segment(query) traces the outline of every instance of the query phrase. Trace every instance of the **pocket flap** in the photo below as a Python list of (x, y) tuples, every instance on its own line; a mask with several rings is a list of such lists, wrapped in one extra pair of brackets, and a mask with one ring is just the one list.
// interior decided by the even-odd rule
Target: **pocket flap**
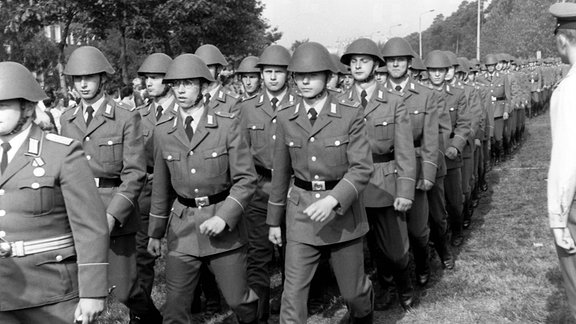
[(101, 146), (110, 146), (120, 144), (122, 144), (122, 137), (110, 137), (108, 138), (103, 138), (98, 140), (98, 145)]
[(180, 152), (167, 152), (163, 151), (162, 154), (163, 159), (169, 161), (179, 161), (180, 159)]
[(264, 130), (264, 124), (262, 123), (249, 123), (247, 126), (248, 129), (255, 130)]
[(24, 179), (18, 181), (18, 188), (21, 189), (25, 188), (38, 189), (44, 187), (54, 187), (55, 183), (55, 177), (46, 176), (44, 177), (32, 177)]
[(378, 118), (374, 118), (373, 122), (375, 127), (378, 126), (386, 126), (392, 124), (394, 124), (394, 117), (380, 117)]
[(301, 139), (291, 138), (286, 138), (285, 141), (286, 146), (291, 147), (298, 147), (298, 148), (302, 147), (302, 143)]
[(333, 137), (325, 139), (325, 143), (326, 147), (336, 147), (349, 143), (349, 136), (345, 135), (343, 136)]
[(76, 252), (74, 246), (56, 250), (54, 250), (38, 254), (36, 255), (41, 256), (41, 260), (36, 263), (37, 266), (45, 264), (54, 263), (59, 263), (65, 261), (69, 261), (70, 258), (76, 259)]
[(222, 147), (218, 147), (204, 151), (203, 154), (204, 158), (206, 159), (210, 159), (219, 157), (223, 155), (227, 155), (228, 154), (227, 150), (225, 146), (220, 146)]
[(295, 205), (299, 205), (300, 193), (298, 190), (293, 190), (293, 187), (292, 187), (288, 194), (287, 199)]

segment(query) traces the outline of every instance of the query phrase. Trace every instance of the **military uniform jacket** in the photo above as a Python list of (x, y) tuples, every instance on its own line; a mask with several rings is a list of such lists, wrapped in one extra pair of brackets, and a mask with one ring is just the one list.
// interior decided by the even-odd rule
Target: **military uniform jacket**
[(74, 246), (54, 250), (20, 257), (0, 258), (0, 311), (6, 311), (41, 306), (68, 300), (77, 297), (107, 297), (107, 259), (109, 238), (104, 206), (101, 200), (96, 198), (97, 192), (91, 172), (80, 144), (68, 138), (42, 132), (38, 125), (33, 124), (29, 136), (19, 149), (0, 179), (0, 232), (5, 240), (11, 242), (47, 239), (73, 233)]
[[(277, 127), (273, 166), (272, 191), (270, 195), (266, 223), (271, 226), (279, 226), (285, 223), (287, 240), (318, 246), (354, 240), (366, 234), (368, 230), (368, 224), (364, 206), (362, 202), (362, 194), (373, 171), (369, 145), (366, 135), (363, 114), (358, 105), (339, 102), (329, 93), (326, 102), (312, 127), (302, 100), (298, 98), (294, 104), (285, 106), (277, 113)], [(314, 222), (302, 212), (308, 206), (330, 194), (338, 201), (339, 205), (325, 222)], [(309, 191), (291, 185), (292, 175), (305, 181), (338, 181), (333, 190)]]
[(493, 107), (490, 94), (490, 89), (486, 84), (476, 82), (475, 85), (479, 92), (483, 108), (484, 118), (484, 131), (483, 136), (479, 139), (485, 140), (489, 140), (493, 136), (494, 130), (494, 126)]
[(238, 105), (240, 107), (239, 111), (241, 122), (241, 126), (249, 145), (251, 153), (254, 159), (254, 164), (261, 167), (272, 170), (274, 145), (276, 139), (276, 118), (277, 111), (282, 109), (284, 105), (293, 105), (296, 97), (291, 91), (288, 91), (277, 105), (276, 111), (272, 110), (272, 105), (264, 89), (256, 96)]
[[(366, 122), (366, 127), (372, 153), (378, 155), (393, 154), (395, 159), (389, 162), (375, 163), (373, 173), (364, 195), (364, 200), (366, 207), (385, 207), (392, 206), (397, 197), (414, 200), (416, 172), (416, 153), (414, 147), (410, 117), (401, 97), (382, 85), (377, 85), (372, 98), (368, 98), (368, 105), (363, 109)], [(356, 87), (352, 87), (341, 101), (351, 104), (360, 105)]]
[[(432, 90), (417, 83), (410, 79), (407, 84), (404, 91), (400, 94), (411, 119), (412, 132), (417, 160), (417, 179), (424, 179), (435, 182), (438, 167), (439, 147), (439, 134), (438, 111), (444, 108), (439, 100), (439, 95)], [(387, 81), (387, 86), (391, 91), (391, 83)]]
[(464, 158), (468, 158), (473, 156), (473, 151), (475, 147), (474, 139), (476, 139), (481, 127), (482, 127), (484, 115), (483, 114), (482, 103), (479, 91), (474, 85), (469, 84), (465, 82), (458, 82), (458, 86), (459, 86), (464, 90), (466, 98), (467, 106), (470, 116), (470, 133), (467, 139), (467, 144), (462, 152)]
[(240, 101), (240, 96), (230, 90), (226, 88), (222, 85), (220, 85), (214, 96), (210, 97), (210, 100), (207, 107), (214, 111), (227, 112), (225, 113), (235, 112), (236, 108), (235, 107)]
[[(469, 111), (464, 89), (445, 84), (444, 85), (442, 90), (446, 103), (446, 109), (450, 115), (451, 125), (451, 133), (450, 133), (447, 147), (454, 147), (461, 153), (462, 153), (471, 133), (471, 115)], [(461, 154), (456, 159), (452, 160), (446, 158), (447, 169), (457, 168), (462, 166)]]
[[(155, 238), (162, 238), (167, 232), (168, 250), (200, 257), (220, 253), (241, 247), (245, 242), (245, 235), (242, 220), (242, 215), (255, 190), (256, 177), (253, 163), (247, 143), (240, 129), (240, 120), (232, 114), (205, 109), (204, 114), (197, 127), (191, 141), (187, 137), (180, 114), (175, 115), (157, 124), (154, 136), (155, 158), (155, 169), (150, 211), (149, 236)], [(174, 199), (175, 196), (191, 199), (214, 195), (227, 190), (231, 191), (226, 199), (218, 203), (200, 208), (189, 207)], [(227, 225), (223, 232), (213, 238), (199, 233), (199, 227), (204, 221), (216, 215), (223, 219)]]
[(121, 186), (112, 188), (99, 188), (100, 196), (107, 207), (107, 213), (111, 214), (118, 222), (110, 235), (116, 236), (134, 233), (139, 229), (139, 217), (137, 199), (141, 191), (144, 182), (146, 165), (140, 115), (137, 111), (120, 103), (116, 103), (110, 97), (106, 96), (102, 105), (95, 114), (88, 128), (84, 120), (82, 104), (74, 108), (65, 111), (61, 118), (62, 128), (62, 135), (81, 141), (94, 177), (98, 178), (121, 179)]
[(497, 71), (491, 74), (488, 72), (478, 75), (477, 81), (484, 84), (489, 87), (491, 101), (493, 106), (494, 118), (501, 118), (504, 112), (508, 113), (511, 111), (510, 104), (510, 99), (511, 97), (509, 81), (507, 76), (501, 72)]

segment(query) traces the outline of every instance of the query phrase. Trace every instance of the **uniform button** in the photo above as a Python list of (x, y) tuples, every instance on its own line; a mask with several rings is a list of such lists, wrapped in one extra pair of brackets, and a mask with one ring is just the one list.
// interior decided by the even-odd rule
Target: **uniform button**
[(274, 136), (273, 134), (272, 139), (275, 140), (276, 138), (275, 134)]
[(90, 137), (88, 136), (86, 136), (85, 139), (85, 141), (90, 141)]
[(456, 110), (452, 107), (448, 110), (452, 111)]
[(252, 129), (255, 130), (256, 128), (256, 126), (252, 126)]
[(0, 217), (2, 217), (6, 215), (6, 211), (4, 210), (0, 210)]
[(38, 189), (40, 187), (39, 183), (35, 183), (37, 182), (33, 183), (32, 182), (31, 187), (34, 189)]
[(194, 174), (196, 173), (196, 169), (191, 169), (191, 173)]
[(170, 155), (168, 155), (167, 158), (167, 160), (170, 160), (168, 161), (172, 160), (173, 157)]
[(337, 146), (338, 146), (342, 143), (340, 141), (336, 140), (334, 144)]
[(316, 180), (320, 179), (319, 178), (319, 175), (315, 175), (314, 178)]
[(91, 160), (91, 156), (89, 155), (86, 156), (87, 160)]
[(4, 231), (0, 231), (0, 238), (2, 238), (6, 236), (6, 232)]
[(319, 199), (321, 195), (318, 193), (316, 193), (315, 196), (315, 198)]
[(195, 188), (197, 189), (194, 189), (194, 192), (197, 193), (199, 192), (199, 189)]
[(418, 114), (420, 112), (417, 110), (413, 112), (415, 113), (413, 114)]
[(1, 196), (5, 194), (5, 190), (4, 189), (0, 189), (0, 196)]
[(212, 155), (212, 157), (217, 157), (218, 154), (215, 152), (213, 152)]
[(381, 123), (385, 126), (389, 123), (386, 122)]
[(310, 142), (314, 142), (315, 140), (314, 136), (313, 138), (312, 136), (310, 139)]
[(367, 120), (368, 119), (364, 118), (364, 122), (367, 122)]
[(113, 142), (112, 141), (108, 141), (107, 144), (109, 145), (113, 145)]
[(294, 144), (294, 142), (289, 142), (289, 146), (293, 146)]
[(192, 151), (191, 151), (189, 152), (189, 156), (191, 156), (195, 153)]
[(57, 255), (56, 257), (56, 261), (59, 262), (61, 262), (63, 259), (62, 255)]
[(276, 119), (274, 118), (272, 121), (272, 123), (276, 123)]
[(316, 157), (314, 156), (312, 156), (311, 159), (312, 161), (316, 161)]

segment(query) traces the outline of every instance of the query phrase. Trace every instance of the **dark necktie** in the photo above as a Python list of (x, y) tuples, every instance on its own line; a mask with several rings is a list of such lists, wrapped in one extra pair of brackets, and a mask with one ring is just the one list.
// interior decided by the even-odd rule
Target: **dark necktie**
[(185, 119), (185, 131), (189, 140), (191, 140), (193, 136), (194, 131), (192, 127), (192, 121), (194, 120), (192, 116), (187, 116)]
[(89, 126), (90, 122), (92, 121), (93, 117), (94, 110), (92, 106), (88, 106), (86, 109), (87, 116), (86, 119), (86, 126)]
[(156, 108), (157, 111), (156, 116), (156, 120), (158, 121), (162, 115), (163, 109), (164, 108), (160, 105), (159, 104)]
[(276, 110), (278, 101), (279, 101), (278, 98), (274, 97), (271, 99), (272, 109), (275, 111)]
[(0, 164), (0, 174), (4, 174), (5, 169), (7, 168), (8, 162), (8, 152), (11, 148), (11, 146), (9, 142), (3, 142), (0, 146), (1, 146), (3, 150), (2, 157)]
[(401, 92), (402, 91), (402, 87), (399, 85), (398, 84), (395, 88), (395, 89), (397, 92)]
[(317, 118), (318, 113), (317, 112), (314, 108), (310, 108), (308, 112), (310, 122), (312, 126), (313, 126)]
[(365, 107), (366, 109), (367, 103), (368, 103), (366, 97), (367, 97), (367, 93), (364, 89), (361, 93), (361, 103), (364, 109)]
[(211, 97), (212, 96), (208, 93), (205, 94), (205, 98), (204, 105), (208, 106), (207, 105), (209, 104)]

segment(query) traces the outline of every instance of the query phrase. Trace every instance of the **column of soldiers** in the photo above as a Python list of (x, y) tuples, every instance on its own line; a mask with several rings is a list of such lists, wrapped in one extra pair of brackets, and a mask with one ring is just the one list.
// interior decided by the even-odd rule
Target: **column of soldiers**
[[(422, 60), (403, 38), (390, 38), (381, 51), (373, 40), (361, 38), (351, 43), (341, 57), (330, 55), (324, 45), (306, 42), (291, 53), (279, 44), (266, 47), (259, 57), (247, 56), (236, 70), (244, 91), (241, 96), (222, 84), (220, 74), (228, 62), (217, 47), (203, 44), (194, 54), (183, 54), (173, 59), (159, 52), (148, 56), (137, 71), (146, 84), (148, 103), (135, 109), (116, 102), (105, 94), (106, 82), (114, 70), (100, 50), (86, 45), (72, 52), (65, 69), (81, 97), (79, 105), (64, 112), (60, 118), (62, 137), (46, 137), (67, 146), (81, 144), (94, 187), (86, 190), (99, 194), (93, 211), (108, 227), (108, 271), (99, 277), (99, 282), (107, 281), (107, 290), (130, 309), (130, 323), (192, 323), (203, 307), (208, 316), (220, 311), (224, 301), (235, 313), (239, 323), (267, 323), (271, 313), (280, 314), (280, 322), (305, 323), (315, 296), (322, 295), (321, 278), (333, 275), (348, 309), (344, 321), (351, 323), (372, 323), (374, 310), (385, 310), (397, 304), (408, 311), (420, 302), (416, 286), (427, 287), (432, 273), (431, 254), (435, 250), (445, 270), (453, 270), (457, 261), (451, 249), (462, 245), (481, 192), (487, 190), (486, 172), (518, 148), (525, 134), (525, 118), (545, 112), (553, 86), (563, 74), (554, 61), (518, 60), (506, 54), (489, 54), (482, 63), (460, 57), (449, 51), (433, 50)], [(166, 261), (166, 300), (161, 313), (151, 299), (155, 259), (164, 254)], [(270, 280), (276, 260), (281, 270), (281, 298), (272, 297)], [(84, 303), (85, 322), (90, 322), (103, 306)], [(8, 233), (0, 232), (2, 243), (16, 240)], [(79, 298), (103, 296), (100, 289), (88, 297), (81, 289)], [(42, 165), (39, 159), (33, 173), (39, 179)], [(21, 97), (34, 103), (42, 96)], [(165, 237), (167, 249), (160, 243)]]

